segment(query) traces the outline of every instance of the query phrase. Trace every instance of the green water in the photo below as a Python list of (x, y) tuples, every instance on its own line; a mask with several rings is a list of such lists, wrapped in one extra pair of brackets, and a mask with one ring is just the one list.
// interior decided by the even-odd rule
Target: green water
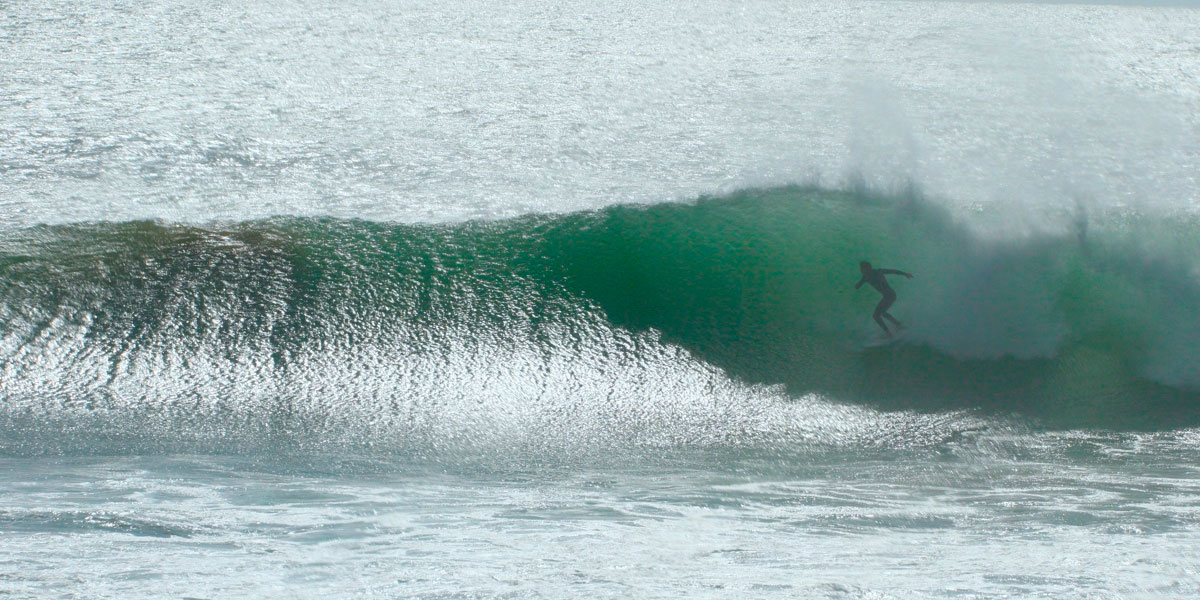
[[(1118, 429), (1177, 428), (1200, 423), (1200, 290), (1195, 223), (1109, 215), (1015, 238), (979, 233), (989, 214), (954, 216), (913, 194), (891, 197), (792, 187), (750, 191), (683, 204), (611, 207), (600, 211), (442, 226), (295, 218), (198, 226), (132, 222), (39, 227), (8, 234), (0, 248), (0, 322), (3, 368), (46, 383), (13, 392), (6, 419), (48, 423), (46, 397), (69, 396), (71, 405), (136, 411), (138, 403), (114, 401), (122, 376), (145, 366), (258, 361), (236, 389), (222, 390), (218, 399), (181, 381), (179, 395), (159, 394), (172, 407), (189, 398), (264, 422), (301, 417), (285, 400), (239, 400), (240, 392), (303, 370), (319, 357), (353, 370), (364, 347), (388, 353), (401, 368), (408, 357), (438, 355), (461, 363), (482, 352), (502, 353), (519, 339), (546, 363), (578, 356), (616, 356), (611, 378), (636, 378), (644, 345), (613, 344), (613, 335), (650, 336), (746, 384), (783, 385), (793, 397), (813, 393), (838, 402), (929, 411), (964, 408), (1027, 416), (1054, 426), (1099, 426)], [(892, 281), (900, 296), (891, 312), (909, 326), (899, 343), (879, 346), (870, 313), (879, 296), (868, 288), (853, 290), (859, 259), (917, 274)], [(77, 385), (50, 383), (58, 370), (77, 374)]]

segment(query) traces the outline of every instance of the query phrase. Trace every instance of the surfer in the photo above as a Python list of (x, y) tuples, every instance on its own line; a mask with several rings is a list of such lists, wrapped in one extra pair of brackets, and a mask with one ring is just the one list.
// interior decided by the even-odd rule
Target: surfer
[(897, 297), (896, 293), (887, 281), (885, 276), (890, 274), (901, 275), (910, 279), (914, 276), (907, 272), (891, 269), (874, 269), (868, 261), (861, 261), (860, 266), (862, 277), (854, 286), (857, 291), (864, 283), (868, 283), (881, 294), (882, 298), (875, 308), (873, 318), (884, 331), (886, 336), (890, 337), (891, 333), (883, 319), (885, 318), (892, 323), (898, 330), (903, 328), (902, 324), (886, 311), (894, 303)]

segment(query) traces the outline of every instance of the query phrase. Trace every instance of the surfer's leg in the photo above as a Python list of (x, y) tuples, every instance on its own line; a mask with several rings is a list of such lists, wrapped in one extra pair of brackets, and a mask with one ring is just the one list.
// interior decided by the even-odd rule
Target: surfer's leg
[(885, 318), (899, 329), (901, 329), (904, 327), (903, 324), (894, 317), (887, 312), (882, 313), (882, 315)]
[(894, 302), (897, 296), (893, 295), (885, 295), (876, 306), (873, 317), (874, 319), (888, 336), (892, 335), (882, 318), (886, 318), (898, 326), (900, 326), (899, 322), (886, 311)]
[(886, 307), (883, 301), (881, 301), (874, 311), (873, 318), (877, 324), (881, 327), (889, 337), (891, 334), (882, 317), (887, 316), (886, 311)]
[(886, 335), (890, 337), (891, 333), (881, 317), (881, 312), (878, 310), (876, 310), (873, 316), (875, 321), (883, 330)]

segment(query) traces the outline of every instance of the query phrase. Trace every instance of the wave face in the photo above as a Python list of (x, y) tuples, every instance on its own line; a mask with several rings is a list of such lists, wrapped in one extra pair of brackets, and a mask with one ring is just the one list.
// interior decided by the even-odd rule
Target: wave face
[[(688, 204), (613, 207), (591, 212), (439, 226), (290, 218), (201, 227), (138, 222), (36, 227), (7, 235), (0, 248), (0, 368), (5, 384), (1, 446), (8, 452), (89, 451), (84, 439), (104, 438), (111, 451), (146, 451), (161, 447), (213, 450), (212, 444), (290, 443), (315, 431), (382, 444), (368, 424), (390, 423), (392, 438), (471, 438), (475, 427), (527, 429), (529, 404), (572, 397), (540, 413), (539, 439), (548, 436), (546, 423), (574, 411), (637, 413), (656, 403), (682, 402), (667, 420), (719, 403), (723, 420), (752, 404), (757, 383), (783, 387), (791, 398), (819, 396), (843, 405), (924, 411), (964, 408), (1028, 416), (1055, 425), (1133, 429), (1200, 425), (1200, 223), (1121, 215), (1077, 221), (1063, 233), (989, 239), (913, 193), (890, 196), (789, 187), (747, 191)], [(891, 311), (909, 326), (903, 343), (872, 347), (874, 291), (852, 289), (860, 259), (916, 273), (915, 280), (895, 279), (899, 300)], [(455, 419), (454, 432), (429, 423)]]
[[(594, 217), (598, 222), (564, 245), (568, 279), (581, 296), (597, 301), (614, 324), (635, 329), (653, 328), (707, 361), (749, 380), (786, 383), (790, 390), (893, 407), (968, 406), (1028, 412), (1056, 422), (1121, 425), (1195, 423), (1200, 376), (1200, 250), (1195, 221), (1114, 217), (1091, 223), (1078, 216), (1064, 234), (1027, 234), (1016, 240), (990, 241), (915, 194), (889, 198), (790, 188), (749, 192), (700, 204), (611, 209)], [(863, 347), (877, 333), (869, 318), (878, 294), (852, 290), (859, 259), (916, 273), (917, 279), (892, 278), (901, 298), (891, 311), (909, 326), (905, 344), (879, 348)]]

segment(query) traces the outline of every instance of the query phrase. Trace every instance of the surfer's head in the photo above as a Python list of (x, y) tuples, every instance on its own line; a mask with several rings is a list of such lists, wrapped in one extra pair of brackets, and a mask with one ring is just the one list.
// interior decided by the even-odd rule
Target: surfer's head
[(873, 271), (872, 266), (869, 262), (865, 261), (860, 261), (860, 269), (863, 274), (867, 274)]

